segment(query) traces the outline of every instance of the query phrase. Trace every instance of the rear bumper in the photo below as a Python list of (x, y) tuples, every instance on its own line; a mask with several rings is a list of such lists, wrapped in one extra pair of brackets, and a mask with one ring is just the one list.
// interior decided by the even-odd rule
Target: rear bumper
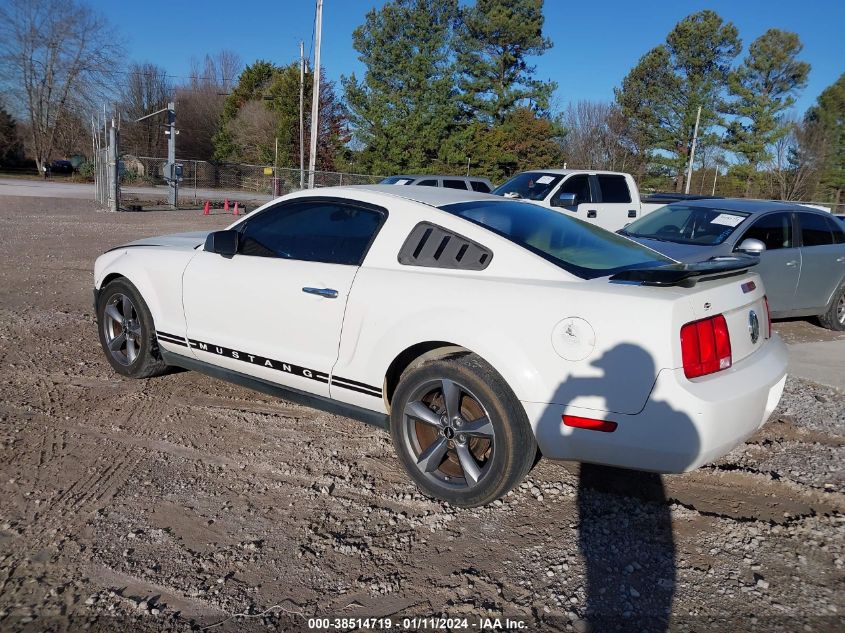
[[(637, 414), (628, 415), (550, 404), (523, 402), (543, 455), (550, 458), (574, 460), (655, 472), (672, 473), (689, 471), (723, 456), (745, 440), (764, 424), (779, 402), (785, 384), (788, 356), (785, 344), (775, 335), (763, 348), (729, 369), (710, 376), (692, 380), (685, 379), (683, 369), (661, 370), (645, 407)], [(614, 432), (600, 432), (563, 426), (560, 417), (564, 414), (610, 420), (619, 424)]]

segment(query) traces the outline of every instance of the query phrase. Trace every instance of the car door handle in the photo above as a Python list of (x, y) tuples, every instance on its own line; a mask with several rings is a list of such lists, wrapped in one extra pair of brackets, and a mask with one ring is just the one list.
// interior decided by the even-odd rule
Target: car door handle
[(309, 294), (313, 294), (328, 298), (338, 298), (338, 291), (334, 289), (326, 288), (303, 287), (302, 291)]
[(840, 256), (842, 257), (838, 257), (836, 260), (837, 263), (841, 263), (845, 262), (845, 256)]
[(597, 211), (595, 210), (588, 210), (587, 213), (587, 217), (589, 218), (593, 218), (597, 217)]
[(636, 210), (628, 210), (628, 218), (635, 218), (637, 217), (637, 213)]
[(786, 262), (786, 266), (789, 267), (793, 267), (797, 265), (798, 264), (797, 260), (793, 260)]

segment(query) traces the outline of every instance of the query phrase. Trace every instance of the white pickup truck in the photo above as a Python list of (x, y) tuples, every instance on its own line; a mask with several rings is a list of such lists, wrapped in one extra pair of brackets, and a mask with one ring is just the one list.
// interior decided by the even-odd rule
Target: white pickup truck
[(562, 213), (597, 225), (609, 231), (616, 231), (640, 217), (665, 205), (666, 201), (653, 203), (642, 202), (637, 186), (630, 174), (618, 172), (583, 170), (547, 169), (519, 173), (492, 191), (493, 194), (525, 200), (556, 209)]

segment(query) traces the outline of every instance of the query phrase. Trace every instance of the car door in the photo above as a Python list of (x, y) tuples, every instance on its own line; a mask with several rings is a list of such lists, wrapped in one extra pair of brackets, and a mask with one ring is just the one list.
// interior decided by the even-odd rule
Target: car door
[(468, 190), (467, 182), (462, 179), (456, 179), (442, 178), (442, 187), (447, 188), (462, 190)]
[(335, 199), (307, 198), (282, 203), (245, 220), (238, 228), (240, 234), (237, 254), (230, 258), (202, 250), (192, 259), (183, 275), (183, 304), (191, 349), (198, 359), (232, 370), (323, 396), (329, 395), (328, 376), (336, 359), (346, 302), (357, 270), (386, 216), (386, 211), (377, 207)]
[(801, 238), (801, 275), (795, 299), (796, 309), (817, 309), (821, 312), (825, 309), (832, 295), (842, 281), (845, 270), (845, 248), (842, 231), (839, 227), (835, 225), (835, 220), (820, 213), (804, 212), (799, 211), (795, 214), (797, 219)]
[[(597, 198), (593, 193), (591, 178), (588, 174), (576, 174), (565, 179), (550, 199), (550, 205), (560, 210), (566, 215), (571, 215), (579, 219), (593, 223), (597, 223), (597, 209), (593, 203)], [(576, 195), (575, 206), (561, 206), (556, 203), (562, 193), (571, 193)]]
[(623, 227), (637, 218), (637, 209), (633, 202), (627, 179), (624, 175), (608, 174), (599, 174), (594, 177), (598, 185), (598, 202), (594, 205), (597, 212), (595, 223), (608, 230), (615, 231)]
[(744, 239), (757, 239), (764, 243), (767, 248), (759, 256), (759, 263), (753, 270), (761, 276), (768, 296), (770, 308), (774, 312), (783, 312), (794, 309), (796, 291), (801, 273), (801, 253), (794, 236), (792, 213), (788, 212), (767, 213), (754, 221), (751, 225), (739, 238), (735, 244), (740, 245)]

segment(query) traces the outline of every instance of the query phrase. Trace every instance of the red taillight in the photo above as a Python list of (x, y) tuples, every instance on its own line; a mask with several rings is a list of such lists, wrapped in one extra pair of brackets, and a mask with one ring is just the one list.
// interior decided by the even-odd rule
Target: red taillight
[(681, 346), (684, 371), (687, 378), (693, 378), (710, 374), (731, 367), (732, 362), (730, 337), (724, 315), (717, 315), (706, 319), (685, 324), (681, 329)]
[(588, 418), (578, 416), (564, 415), (562, 417), (563, 424), (567, 426), (605, 432), (611, 432), (615, 431), (617, 427), (617, 423), (611, 421)]
[(771, 313), (767, 296), (764, 295), (764, 300), (766, 311), (767, 318), (766, 325), (766, 331), (765, 338), (768, 339), (771, 337), (772, 331), (772, 324)]

